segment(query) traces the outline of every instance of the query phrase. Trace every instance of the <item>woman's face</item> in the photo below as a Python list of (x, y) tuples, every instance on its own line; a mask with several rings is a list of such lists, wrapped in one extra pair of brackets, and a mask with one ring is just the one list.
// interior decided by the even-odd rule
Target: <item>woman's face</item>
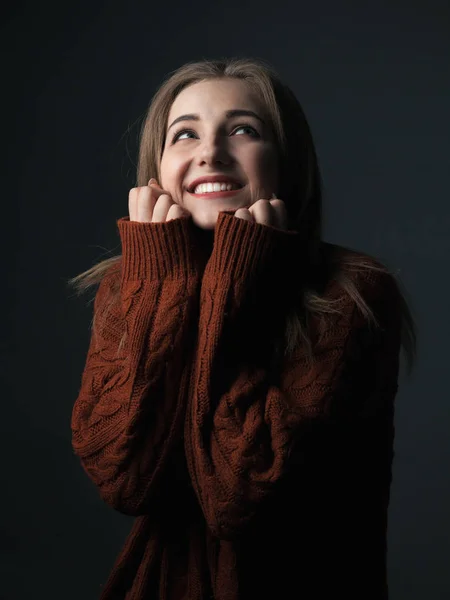
[[(269, 121), (262, 104), (245, 81), (230, 78), (208, 80), (194, 84), (183, 90), (174, 101), (169, 114), (166, 135), (166, 141), (160, 165), (160, 185), (171, 194), (173, 200), (187, 209), (191, 214), (195, 224), (204, 229), (213, 229), (220, 211), (248, 207), (261, 198), (270, 199), (277, 190), (278, 171), (276, 145)], [(212, 192), (204, 187), (197, 187), (201, 179), (217, 175), (216, 190)], [(217, 191), (217, 185), (222, 182), (229, 185), (226, 190)]]

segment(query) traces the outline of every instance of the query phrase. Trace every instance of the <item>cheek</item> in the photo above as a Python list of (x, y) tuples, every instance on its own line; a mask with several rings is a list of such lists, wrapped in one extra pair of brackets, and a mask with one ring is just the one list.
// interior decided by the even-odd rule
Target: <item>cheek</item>
[(172, 163), (164, 153), (160, 163), (159, 173), (160, 179), (159, 184), (164, 188), (170, 182), (172, 178), (171, 174), (172, 168), (171, 170)]
[(262, 148), (255, 158), (254, 163), (254, 172), (256, 176), (264, 186), (266, 185), (272, 188), (277, 185), (278, 175), (278, 165), (277, 156), (272, 147)]
[(172, 196), (175, 196), (180, 188), (183, 180), (182, 176), (183, 172), (183, 163), (176, 157), (163, 155), (160, 166), (160, 185), (166, 190), (170, 192)]

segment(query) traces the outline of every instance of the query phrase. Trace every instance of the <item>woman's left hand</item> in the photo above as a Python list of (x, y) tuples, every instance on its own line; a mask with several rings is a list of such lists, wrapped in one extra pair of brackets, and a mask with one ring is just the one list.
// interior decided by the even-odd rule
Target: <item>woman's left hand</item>
[(284, 230), (287, 230), (287, 212), (285, 204), (281, 199), (276, 198), (271, 200), (260, 199), (248, 208), (239, 208), (234, 214), (235, 217)]

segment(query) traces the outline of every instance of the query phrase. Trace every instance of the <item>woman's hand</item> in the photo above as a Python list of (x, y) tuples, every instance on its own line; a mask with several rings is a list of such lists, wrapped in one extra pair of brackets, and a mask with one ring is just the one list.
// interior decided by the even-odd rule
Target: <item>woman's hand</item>
[(189, 212), (174, 202), (170, 194), (161, 188), (155, 179), (151, 178), (147, 186), (136, 187), (130, 190), (129, 195), (129, 213), (130, 221), (144, 222), (149, 223), (160, 222), (164, 222), (189, 215)]
[(235, 217), (284, 230), (287, 230), (287, 212), (285, 204), (281, 199), (274, 199), (270, 200), (260, 199), (248, 208), (239, 208), (234, 214)]

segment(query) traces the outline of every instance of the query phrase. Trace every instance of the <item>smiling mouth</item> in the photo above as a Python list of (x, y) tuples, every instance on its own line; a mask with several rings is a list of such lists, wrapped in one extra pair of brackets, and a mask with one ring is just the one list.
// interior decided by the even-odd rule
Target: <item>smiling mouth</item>
[(201, 181), (197, 184), (193, 183), (188, 189), (189, 192), (195, 192), (200, 193), (218, 191), (228, 191), (238, 189), (243, 187), (243, 185), (240, 181), (236, 180), (228, 180), (224, 178), (223, 180), (218, 179), (215, 181)]
[(244, 189), (245, 186), (241, 185), (238, 186), (233, 184), (232, 189), (218, 189), (212, 190), (202, 191), (195, 193), (195, 191), (188, 191), (189, 194), (195, 197), (209, 198), (228, 197), (233, 196), (237, 194)]

